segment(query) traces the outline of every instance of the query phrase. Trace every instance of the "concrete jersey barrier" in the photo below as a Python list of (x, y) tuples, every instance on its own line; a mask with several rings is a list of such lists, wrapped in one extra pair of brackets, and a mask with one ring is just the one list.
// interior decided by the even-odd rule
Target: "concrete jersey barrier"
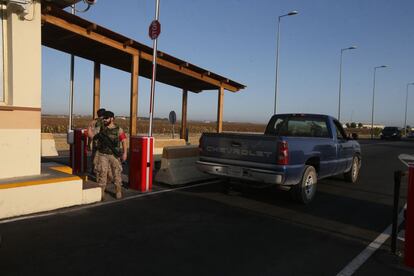
[(54, 137), (52, 133), (41, 133), (41, 156), (44, 157), (58, 156), (58, 152), (57, 151), (55, 142)]
[(170, 146), (164, 147), (162, 156), (161, 161), (161, 168), (157, 173), (155, 177), (155, 181), (171, 185), (180, 185), (187, 184), (192, 182), (206, 180), (215, 178), (213, 176), (206, 174), (200, 171), (196, 168), (196, 163), (199, 157), (198, 146), (192, 145), (187, 146)]
[(184, 146), (186, 145), (186, 141), (183, 139), (163, 139), (157, 138), (155, 139), (154, 140), (154, 153), (153, 151), (154, 157), (154, 161), (161, 161), (162, 156), (164, 147), (171, 146)]

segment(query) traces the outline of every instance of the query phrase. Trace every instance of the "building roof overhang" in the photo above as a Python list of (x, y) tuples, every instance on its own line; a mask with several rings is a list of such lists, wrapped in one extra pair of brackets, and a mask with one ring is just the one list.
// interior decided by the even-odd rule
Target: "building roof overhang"
[[(139, 75), (150, 79), (152, 76), (152, 61), (153, 49), (150, 47), (75, 15), (62, 10), (63, 4), (58, 6), (46, 0), (42, 0), (42, 45), (64, 52), (74, 55), (127, 72), (131, 72), (132, 64), (132, 56), (136, 55), (139, 56)], [(206, 90), (210, 90), (217, 89), (221, 87), (232, 92), (236, 92), (246, 87), (244, 85), (172, 56), (158, 50), (157, 55), (157, 81), (179, 88), (197, 93)], [(65, 1), (61, 0), (60, 2), (70, 2), (70, 0)]]

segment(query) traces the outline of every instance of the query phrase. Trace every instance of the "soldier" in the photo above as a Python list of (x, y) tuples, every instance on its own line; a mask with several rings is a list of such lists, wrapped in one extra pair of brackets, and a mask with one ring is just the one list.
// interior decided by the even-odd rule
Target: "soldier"
[(104, 127), (103, 118), (105, 110), (106, 109), (102, 108), (97, 111), (97, 118), (90, 122), (89, 126), (88, 127), (88, 137), (92, 139), (89, 139), (90, 145), (92, 152), (91, 156), (92, 164), (94, 164), (94, 159), (95, 159), (97, 143), (96, 139), (97, 138), (93, 139), (94, 135), (95, 135), (100, 132), (100, 129)]
[[(95, 164), (94, 160), (96, 155), (97, 147), (97, 139), (92, 137), (101, 131), (99, 130), (105, 127), (104, 126), (103, 117), (106, 110), (102, 108), (97, 111), (97, 118), (90, 122), (89, 126), (88, 127), (88, 137), (91, 139), (88, 139), (88, 145), (92, 152), (91, 153), (91, 159), (92, 163), (91, 174), (95, 176), (96, 176), (96, 174), (94, 170), (94, 164)], [(108, 173), (108, 180), (106, 181), (112, 182), (112, 178), (113, 179), (111, 170), (109, 170)]]
[[(101, 131), (94, 136), (97, 141), (97, 148), (96, 157), (94, 161), (94, 166), (98, 183), (102, 189), (102, 197), (104, 197), (106, 185), (107, 185), (109, 171), (111, 172), (116, 188), (116, 198), (118, 199), (122, 198), (122, 180), (121, 175), (122, 169), (122, 165), (121, 161), (125, 161), (127, 158), (126, 135), (122, 129), (114, 123), (114, 113), (110, 111), (105, 111), (103, 118), (104, 127), (99, 130)], [(121, 150), (121, 143), (122, 145), (122, 153)]]

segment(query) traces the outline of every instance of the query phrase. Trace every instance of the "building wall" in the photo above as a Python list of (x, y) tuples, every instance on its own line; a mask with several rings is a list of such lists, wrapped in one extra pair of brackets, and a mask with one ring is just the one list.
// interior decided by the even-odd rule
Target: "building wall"
[(16, 177), (40, 174), (40, 152), (41, 138), (40, 133), (41, 111), (41, 23), (40, 2), (36, 2), (29, 6), (28, 13), (23, 20), (20, 16), (17, 7), (10, 3), (7, 7), (3, 30), (4, 44), (4, 80), (5, 102), (0, 104), (0, 178)]

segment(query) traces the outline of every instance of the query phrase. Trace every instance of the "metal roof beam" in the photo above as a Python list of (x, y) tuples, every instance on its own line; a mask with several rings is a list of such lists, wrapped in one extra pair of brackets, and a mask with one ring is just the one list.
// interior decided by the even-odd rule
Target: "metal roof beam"
[[(107, 37), (96, 32), (97, 28), (96, 24), (90, 25), (86, 28), (80, 26), (69, 22), (61, 18), (48, 14), (42, 14), (42, 22), (50, 24), (66, 30), (92, 40), (132, 55), (138, 55), (143, 59), (152, 62), (152, 54), (146, 53), (141, 51), (131, 46), (133, 45), (132, 40), (124, 41), (121, 42)], [(187, 62), (183, 64), (177, 64), (168, 61), (162, 58), (162, 52), (158, 60), (159, 65), (182, 74), (196, 79), (201, 82), (207, 83), (218, 88), (222, 87), (227, 90), (234, 92), (238, 92), (239, 88), (229, 84), (227, 78), (225, 82), (212, 78), (210, 72), (199, 73), (188, 68), (189, 64)], [(187, 89), (186, 87), (182, 87), (183, 89)], [(46, 11), (51, 10), (46, 8)]]

